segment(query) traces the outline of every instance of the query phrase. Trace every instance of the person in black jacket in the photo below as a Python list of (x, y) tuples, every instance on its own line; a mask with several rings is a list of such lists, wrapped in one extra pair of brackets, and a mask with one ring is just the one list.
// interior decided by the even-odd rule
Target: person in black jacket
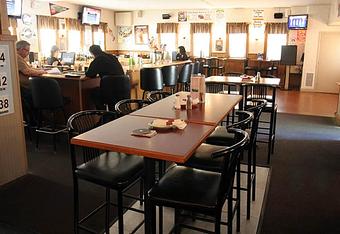
[[(95, 78), (98, 74), (101, 78), (106, 75), (124, 75), (124, 71), (120, 63), (116, 57), (114, 55), (106, 53), (102, 51), (99, 45), (92, 45), (89, 49), (90, 53), (94, 56), (94, 60), (91, 63), (89, 67), (84, 74), (88, 77), (89, 77)], [(93, 89), (92, 93), (92, 97), (96, 107), (96, 109), (100, 110), (105, 109), (105, 107), (101, 97), (100, 91), (100, 87), (97, 87)]]
[(188, 57), (184, 46), (180, 46), (178, 47), (179, 51), (179, 52), (176, 56), (176, 60), (184, 61), (189, 59), (189, 57)]
[(87, 77), (96, 77), (98, 74), (101, 78), (102, 77), (106, 75), (124, 75), (124, 71), (120, 63), (116, 57), (114, 55), (106, 53), (101, 49), (99, 45), (91, 45), (89, 49), (90, 53), (94, 56), (94, 60), (91, 63), (85, 74), (86, 74)]

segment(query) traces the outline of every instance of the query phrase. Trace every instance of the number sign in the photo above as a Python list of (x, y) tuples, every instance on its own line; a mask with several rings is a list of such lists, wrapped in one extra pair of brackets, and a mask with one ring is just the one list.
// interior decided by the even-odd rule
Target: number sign
[(7, 45), (2, 45), (4, 44), (0, 45), (0, 116), (10, 114), (14, 112), (13, 101), (12, 81), (11, 78), (11, 71), (9, 55), (9, 46)]

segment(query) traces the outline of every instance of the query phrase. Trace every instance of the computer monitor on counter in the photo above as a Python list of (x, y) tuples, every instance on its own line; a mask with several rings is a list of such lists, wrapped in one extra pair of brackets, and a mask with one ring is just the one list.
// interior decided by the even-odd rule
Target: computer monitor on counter
[(61, 55), (61, 60), (63, 65), (74, 65), (75, 61), (75, 52), (62, 52)]

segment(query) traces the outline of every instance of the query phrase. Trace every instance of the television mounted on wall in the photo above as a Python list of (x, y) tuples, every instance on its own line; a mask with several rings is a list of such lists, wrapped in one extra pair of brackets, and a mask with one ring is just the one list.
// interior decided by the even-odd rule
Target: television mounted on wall
[(84, 6), (83, 8), (82, 17), (82, 24), (97, 25), (99, 25), (101, 16), (101, 11), (102, 10), (89, 7)]
[(304, 14), (300, 15), (289, 15), (288, 18), (288, 29), (291, 30), (305, 30), (307, 29), (308, 21), (308, 16), (307, 14)]
[(22, 0), (6, 0), (7, 10), (7, 12), (8, 16), (17, 17), (19, 17), (20, 19), (22, 12)]

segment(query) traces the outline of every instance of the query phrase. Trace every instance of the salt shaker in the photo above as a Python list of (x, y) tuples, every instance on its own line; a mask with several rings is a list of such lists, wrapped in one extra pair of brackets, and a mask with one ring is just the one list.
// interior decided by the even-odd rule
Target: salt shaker
[(174, 108), (177, 109), (181, 109), (180, 96), (181, 95), (177, 94), (175, 96), (175, 101)]
[(186, 105), (188, 110), (191, 110), (192, 108), (193, 101), (191, 95), (187, 95), (187, 105)]

